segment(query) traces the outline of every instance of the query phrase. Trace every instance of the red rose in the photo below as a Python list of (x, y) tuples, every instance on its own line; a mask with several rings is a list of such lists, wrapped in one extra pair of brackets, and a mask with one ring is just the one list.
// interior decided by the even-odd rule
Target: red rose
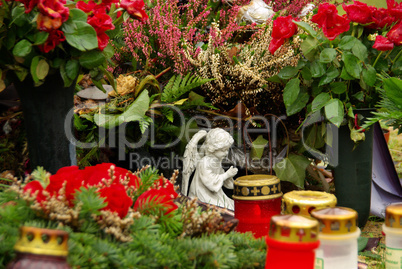
[(55, 174), (50, 177), (50, 181), (48, 187), (47, 185), (46, 190), (53, 196), (57, 196), (65, 181), (66, 182), (65, 195), (66, 199), (71, 207), (73, 205), (74, 195), (76, 191), (80, 189), (83, 185), (85, 179), (85, 175), (83, 170), (79, 170), (78, 166), (71, 166), (67, 167), (64, 167), (58, 170)]
[(144, 6), (145, 5), (143, 0), (121, 0), (121, 4), (120, 2), (121, 7), (125, 9), (133, 17), (142, 21), (146, 21), (148, 19), (148, 15), (145, 13)]
[(105, 202), (107, 202), (107, 206), (102, 209), (103, 210), (108, 210), (112, 212), (117, 212), (120, 218), (124, 218), (127, 214), (129, 209), (132, 205), (133, 204), (133, 200), (128, 196), (125, 188), (122, 184), (118, 183), (114, 183), (110, 187), (106, 187), (99, 190), (100, 196), (105, 198)]
[(136, 188), (137, 189), (140, 185), (140, 179), (135, 175), (130, 172), (129, 171), (128, 176), (130, 179), (128, 183), (128, 186), (132, 186)]
[(367, 4), (358, 1), (354, 1), (354, 4), (348, 5), (343, 4), (343, 9), (345, 10), (350, 21), (359, 23), (364, 24), (369, 23), (371, 20), (371, 10), (368, 6)]
[(393, 42), (394, 44), (398, 46), (402, 45), (402, 21), (401, 21), (391, 28), (389, 32), (387, 33), (387, 37), (389, 41)]
[[(84, 171), (85, 175), (86, 178), (85, 183), (90, 186), (96, 185), (102, 182), (102, 179), (110, 179), (110, 169), (112, 165), (114, 166), (114, 164), (110, 163), (101, 163), (103, 164), (98, 164), (98, 165), (85, 167)], [(129, 171), (123, 168), (118, 167), (114, 167), (114, 173), (113, 174), (116, 180), (118, 181), (126, 176)]]
[(368, 28), (381, 30), (382, 29), (387, 26), (391, 26), (395, 20), (395, 18), (388, 13), (390, 12), (386, 9), (382, 8), (377, 9), (377, 8), (373, 6), (369, 6), (372, 12), (372, 23), (367, 26)]
[(47, 53), (54, 49), (58, 44), (66, 40), (63, 32), (59, 30), (53, 30), (49, 32), (49, 34), (48, 38), (43, 45), (39, 45), (39, 48), (42, 52)]
[(107, 45), (109, 40), (109, 36), (104, 31), (116, 29), (115, 28), (113, 24), (111, 17), (105, 13), (97, 12), (96, 12), (93, 16), (89, 17), (87, 21), (95, 30), (97, 34), (98, 44), (99, 49), (102, 51)]
[(285, 39), (281, 39), (283, 38), (279, 39), (272, 39), (269, 45), (269, 50), (271, 54), (274, 54), (276, 50), (280, 48), (284, 43)]
[(272, 35), (272, 41), (270, 42), (269, 49), (270, 53), (272, 54), (281, 46), (282, 46), (286, 38), (289, 38), (293, 36), (297, 31), (297, 25), (291, 20), (293, 20), (291, 16), (290, 15), (286, 17), (278, 17), (273, 23), (273, 27), (271, 37)]
[(100, 5), (105, 7), (108, 10), (110, 10), (112, 4), (115, 3), (117, 6), (119, 2), (119, 0), (102, 0), (102, 3), (101, 1)]
[(162, 188), (160, 189), (151, 189), (147, 191), (140, 195), (134, 205), (134, 210), (146, 213), (150, 213), (150, 209), (157, 208), (166, 215), (178, 208), (178, 206), (173, 202), (173, 198), (167, 189)]
[(402, 17), (402, 3), (399, 3), (399, 4), (393, 0), (387, 0), (387, 7), (389, 11), (390, 14), (395, 17), (399, 19), (401, 19)]
[(65, 1), (52, 0), (40, 0), (38, 6), (40, 13), (37, 20), (37, 26), (39, 30), (46, 31), (55, 30), (59, 28), (63, 22), (67, 21), (69, 14), (69, 8), (64, 6)]
[(87, 3), (83, 1), (78, 1), (76, 5), (76, 9), (77, 8), (85, 12), (85, 13), (89, 13), (93, 12), (96, 6), (97, 6), (95, 2), (92, 0), (91, 0)]
[(392, 50), (394, 46), (394, 44), (386, 38), (380, 35), (379, 34), (376, 38), (375, 42), (373, 46), (373, 48), (374, 48), (380, 51), (385, 51)]
[(25, 13), (30, 13), (35, 6), (39, 3), (39, 0), (15, 0), (22, 3), (23, 3), (25, 7)]
[(38, 192), (38, 193), (36, 197), (36, 201), (40, 203), (45, 200), (46, 200), (46, 196), (43, 193), (43, 187), (39, 181), (38, 181), (35, 180), (28, 183), (27, 183), (23, 189), (24, 192), (26, 192), (30, 191), (31, 197), (37, 190)]
[(335, 5), (327, 3), (323, 3), (319, 6), (317, 14), (312, 17), (311, 21), (317, 24), (322, 29), (324, 34), (329, 40), (333, 40), (340, 34), (349, 30), (350, 26), (350, 21), (344, 16), (339, 16)]

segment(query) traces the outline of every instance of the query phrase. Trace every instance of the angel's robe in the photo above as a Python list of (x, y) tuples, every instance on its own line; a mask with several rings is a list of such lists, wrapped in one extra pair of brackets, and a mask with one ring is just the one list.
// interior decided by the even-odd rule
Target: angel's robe
[(199, 201), (227, 208), (234, 211), (234, 201), (225, 194), (222, 188), (224, 186), (229, 189), (233, 189), (234, 187), (233, 178), (227, 179), (224, 171), (220, 163), (212, 156), (204, 156), (197, 164), (193, 179), (190, 188), (189, 193), (189, 197), (198, 197)]

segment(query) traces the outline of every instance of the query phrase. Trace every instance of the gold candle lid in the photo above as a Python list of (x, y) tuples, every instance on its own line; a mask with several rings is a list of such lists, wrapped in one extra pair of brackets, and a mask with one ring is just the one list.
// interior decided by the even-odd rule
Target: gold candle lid
[(318, 222), (317, 220), (296, 215), (276, 215), (271, 218), (269, 236), (270, 238), (286, 242), (315, 242), (319, 239), (317, 238), (318, 232)]
[(44, 229), (40, 228), (24, 226), (20, 228), (20, 236), (14, 247), (14, 250), (24, 253), (30, 253), (39, 255), (68, 256), (68, 233), (62, 230)]
[(317, 191), (308, 191), (303, 190), (299, 191), (292, 191), (287, 193), (283, 195), (282, 204), (282, 210), (284, 214), (295, 214), (299, 215), (310, 216), (311, 210), (337, 206), (336, 205), (337, 201), (335, 195), (329, 193)]
[(234, 182), (234, 192), (233, 199), (242, 200), (259, 200), (272, 199), (277, 198), (282, 196), (280, 181), (276, 176), (270, 175), (261, 174), (252, 175), (244, 176), (237, 178)]
[(333, 207), (335, 208), (330, 208), (316, 209), (311, 212), (311, 215), (319, 221), (320, 225), (320, 232), (324, 234), (338, 235), (352, 233), (357, 230), (357, 221), (358, 215), (356, 211), (352, 209), (344, 207)]
[(385, 226), (393, 228), (402, 228), (402, 203), (395, 203), (397, 204), (392, 204), (386, 207), (385, 218)]

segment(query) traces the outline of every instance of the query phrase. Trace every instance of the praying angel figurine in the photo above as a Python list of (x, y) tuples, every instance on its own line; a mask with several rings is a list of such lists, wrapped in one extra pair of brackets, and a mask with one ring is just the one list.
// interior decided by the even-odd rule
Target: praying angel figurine
[[(225, 172), (222, 167), (222, 161), (228, 154), (229, 149), (234, 141), (230, 134), (221, 128), (214, 128), (207, 133), (204, 129), (195, 134), (187, 145), (184, 155), (183, 180), (182, 185), (183, 195), (187, 195), (188, 184), (191, 173), (195, 170), (194, 176), (189, 191), (188, 197), (196, 197), (203, 202), (234, 210), (234, 201), (225, 194), (222, 188), (224, 186), (229, 189), (234, 189), (233, 177), (237, 174), (238, 170), (232, 166)], [(200, 149), (200, 154), (197, 149), (198, 142), (205, 137), (205, 141)]]

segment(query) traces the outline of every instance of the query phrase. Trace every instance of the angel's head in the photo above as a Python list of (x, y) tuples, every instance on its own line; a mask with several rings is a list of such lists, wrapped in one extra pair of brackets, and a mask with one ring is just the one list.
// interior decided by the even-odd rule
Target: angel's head
[(227, 154), (229, 149), (233, 143), (234, 141), (231, 135), (226, 131), (220, 128), (215, 128), (211, 130), (210, 130), (206, 136), (206, 139), (203, 146), (205, 151), (206, 156), (207, 155), (214, 155), (218, 154), (223, 156), (216, 156), (224, 158)]

